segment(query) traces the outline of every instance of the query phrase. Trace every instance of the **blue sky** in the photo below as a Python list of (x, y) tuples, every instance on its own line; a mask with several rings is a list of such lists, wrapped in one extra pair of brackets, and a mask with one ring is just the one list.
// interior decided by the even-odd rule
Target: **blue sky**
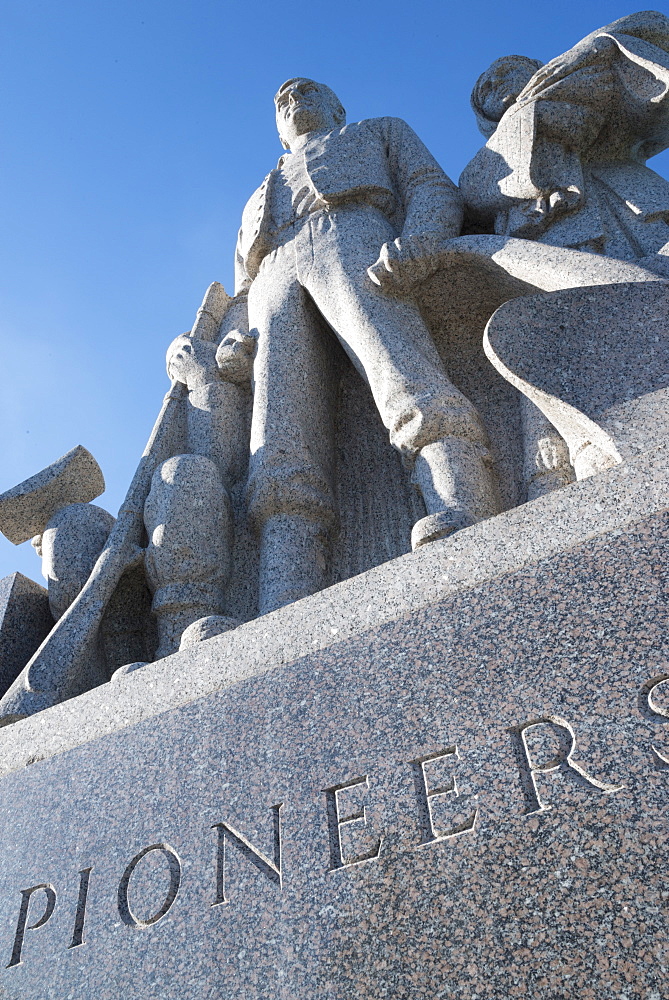
[[(81, 442), (101, 463), (108, 489), (98, 502), (116, 514), (167, 388), (163, 354), (173, 337), (189, 329), (206, 286), (217, 279), (232, 291), (232, 255), (243, 204), (281, 154), (273, 119), (273, 93), (286, 78), (304, 74), (330, 84), (342, 99), (351, 121), (385, 114), (406, 118), (454, 179), (482, 143), (469, 107), (470, 89), (481, 71), (500, 54), (519, 53), (547, 61), (590, 31), (634, 9), (614, 2), (532, 0), (450, 2), (313, 2), (105, 0), (4, 0), (4, 51), (0, 69), (1, 192), (0, 343), (3, 376), (0, 391), (0, 491), (15, 485)], [(17, 569), (40, 581), (39, 564), (28, 543), (16, 548), (0, 536), (0, 577)], [(665, 177), (669, 172), (669, 153), (650, 162)]]

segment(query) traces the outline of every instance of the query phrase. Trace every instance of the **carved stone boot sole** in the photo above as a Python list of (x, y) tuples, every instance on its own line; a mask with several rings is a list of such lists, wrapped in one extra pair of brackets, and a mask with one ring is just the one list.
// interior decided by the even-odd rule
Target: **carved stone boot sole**
[(415, 523), (412, 530), (411, 539), (412, 551), (423, 545), (446, 537), (463, 528), (471, 526), (479, 521), (464, 510), (446, 510), (425, 516)]

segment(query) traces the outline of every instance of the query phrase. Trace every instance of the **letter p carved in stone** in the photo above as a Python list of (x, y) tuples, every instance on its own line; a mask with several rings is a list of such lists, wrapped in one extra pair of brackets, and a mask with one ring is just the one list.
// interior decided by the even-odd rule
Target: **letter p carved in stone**
[[(10, 968), (22, 964), (21, 957), (25, 933), (26, 930), (33, 930), (41, 927), (49, 920), (53, 913), (56, 905), (56, 892), (52, 885), (43, 883), (21, 891), (22, 898), (11, 958), (6, 968)], [(31, 924), (27, 923), (30, 904), (32, 895), (41, 889), (46, 895), (46, 903), (44, 911), (41, 917)]]

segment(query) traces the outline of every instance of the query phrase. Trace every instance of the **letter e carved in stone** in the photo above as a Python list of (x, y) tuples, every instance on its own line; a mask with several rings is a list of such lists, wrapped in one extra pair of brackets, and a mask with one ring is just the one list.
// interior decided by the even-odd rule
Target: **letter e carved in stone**
[(414, 760), (410, 761), (414, 771), (414, 779), (421, 812), (421, 846), (445, 840), (474, 829), (478, 813), (478, 807), (463, 820), (447, 829), (436, 829), (435, 818), (433, 811), (433, 799), (445, 797), (460, 798), (455, 775), (447, 783), (431, 788), (426, 765), (439, 762), (449, 758), (453, 764), (461, 760), (457, 745)]
[(363, 826), (367, 824), (365, 805), (345, 815), (341, 814), (341, 803), (340, 796), (349, 794), (361, 786), (369, 789), (369, 782), (367, 776), (362, 776), (335, 786), (325, 789), (329, 832), (330, 850), (330, 872), (349, 867), (378, 858), (384, 837), (377, 838), (369, 848), (353, 856), (346, 856), (343, 848), (341, 832), (343, 827), (362, 821)]

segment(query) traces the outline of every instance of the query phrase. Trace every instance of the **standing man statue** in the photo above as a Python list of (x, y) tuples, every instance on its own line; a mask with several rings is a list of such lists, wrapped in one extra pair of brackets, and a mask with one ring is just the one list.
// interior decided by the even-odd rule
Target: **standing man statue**
[[(260, 614), (326, 587), (328, 537), (336, 522), (332, 433), (336, 386), (330, 355), (332, 331), (371, 391), (393, 446), (400, 452), (425, 503), (427, 514), (412, 529), (413, 548), (490, 516), (497, 511), (485, 432), (475, 408), (448, 379), (416, 303), (384, 293), (368, 276), (368, 268), (380, 259), (399, 261), (411, 254), (411, 237), (433, 234), (438, 240), (459, 235), (463, 211), (459, 192), (405, 121), (383, 117), (346, 125), (344, 108), (330, 88), (306, 78), (287, 80), (275, 97), (277, 127), (286, 153), (245, 206), (236, 254), (236, 326), (221, 343), (217, 359), (224, 373), (239, 363), (253, 338), (257, 340), (248, 497), (250, 516), (261, 538)], [(248, 326), (240, 320), (247, 295)]]

